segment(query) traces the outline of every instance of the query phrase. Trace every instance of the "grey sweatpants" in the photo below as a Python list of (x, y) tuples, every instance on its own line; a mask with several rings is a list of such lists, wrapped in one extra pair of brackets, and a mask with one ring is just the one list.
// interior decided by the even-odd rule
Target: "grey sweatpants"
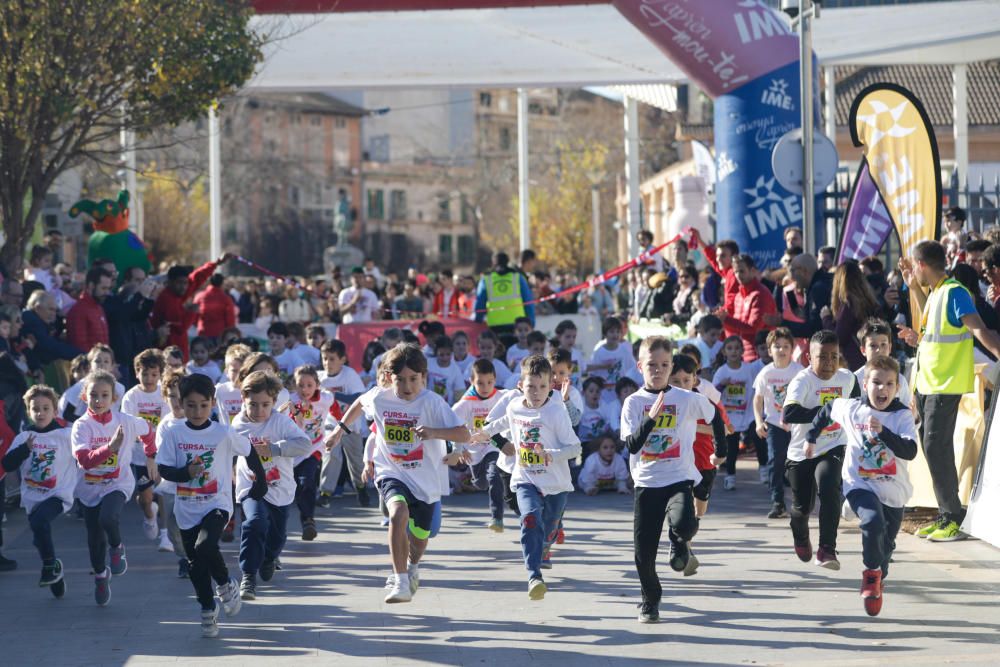
[(360, 433), (345, 433), (337, 447), (323, 453), (320, 481), (320, 492), (332, 493), (340, 476), (344, 460), (346, 457), (350, 478), (356, 488), (363, 486), (362, 475), (364, 468), (363, 458), (364, 452), (364, 442)]

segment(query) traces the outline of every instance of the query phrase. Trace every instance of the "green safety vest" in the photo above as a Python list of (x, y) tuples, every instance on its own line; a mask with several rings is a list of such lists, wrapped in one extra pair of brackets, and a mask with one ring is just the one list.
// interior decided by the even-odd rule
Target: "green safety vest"
[(974, 388), (973, 334), (962, 324), (955, 328), (947, 318), (947, 307), (950, 291), (966, 288), (953, 279), (945, 279), (930, 293), (923, 312), (922, 336), (917, 351), (917, 368), (916, 389), (921, 395), (971, 393)]
[(518, 317), (525, 317), (525, 311), (520, 289), (520, 273), (513, 271), (503, 274), (495, 272), (486, 275), (487, 308), (486, 322), (489, 327), (513, 325)]

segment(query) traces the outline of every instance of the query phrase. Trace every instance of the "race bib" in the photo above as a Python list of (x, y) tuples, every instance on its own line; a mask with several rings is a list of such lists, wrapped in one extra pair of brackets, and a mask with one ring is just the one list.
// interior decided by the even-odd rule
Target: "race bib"
[(88, 484), (106, 484), (111, 482), (120, 476), (119, 458), (117, 453), (110, 455), (104, 462), (84, 473), (84, 482)]
[(418, 441), (412, 422), (392, 421), (386, 420), (384, 438), (389, 451), (390, 457), (395, 463), (404, 467), (415, 467), (420, 464), (423, 458), (423, 445)]
[(474, 416), (472, 421), (474, 430), (481, 430), (484, 426), (486, 422), (486, 416)]
[(525, 467), (536, 466), (544, 466), (544, 456), (532, 447), (521, 446), (519, 449), (519, 461), (520, 465)]
[(818, 395), (819, 403), (821, 407), (826, 405), (833, 400), (842, 396), (842, 391), (840, 387), (827, 387), (820, 390)]

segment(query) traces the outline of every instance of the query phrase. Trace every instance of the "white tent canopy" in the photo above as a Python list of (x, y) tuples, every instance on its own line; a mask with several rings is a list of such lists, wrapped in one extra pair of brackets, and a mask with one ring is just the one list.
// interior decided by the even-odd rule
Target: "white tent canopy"
[[(248, 88), (271, 90), (314, 90), (387, 88), (558, 87), (676, 83), (686, 79), (682, 72), (610, 4), (536, 8), (281, 15), (255, 16), (254, 27), (277, 38), (267, 49), (265, 61)], [(822, 65), (953, 64), (1000, 58), (1000, 3), (995, 0), (958, 1), (824, 10), (814, 23), (813, 46)]]

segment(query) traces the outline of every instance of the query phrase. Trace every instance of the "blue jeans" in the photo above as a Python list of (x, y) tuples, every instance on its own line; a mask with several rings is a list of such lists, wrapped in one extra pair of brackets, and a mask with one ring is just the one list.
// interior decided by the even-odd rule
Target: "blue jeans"
[(553, 542), (568, 499), (568, 492), (544, 495), (532, 484), (522, 484), (515, 487), (515, 492), (520, 510), (521, 536), (522, 549), (526, 568), (529, 573), (529, 578), (542, 578), (540, 569), (543, 553), (548, 550)]
[(888, 573), (889, 560), (895, 547), (895, 539), (898, 533), (903, 515), (903, 509), (890, 507), (883, 504), (875, 493), (864, 489), (854, 489), (847, 494), (847, 500), (859, 518), (862, 537), (863, 562), (866, 568), (872, 570), (881, 569), (884, 575)]
[(790, 442), (790, 432), (768, 422), (767, 429), (768, 466), (771, 466), (770, 475), (770, 491), (772, 503), (785, 505), (785, 465), (787, 457), (787, 452)]
[(240, 568), (243, 573), (256, 575), (264, 561), (272, 561), (278, 558), (286, 542), (286, 524), (291, 506), (278, 507), (265, 500), (254, 500), (248, 496), (241, 502), (245, 519), (242, 524), (239, 558)]

